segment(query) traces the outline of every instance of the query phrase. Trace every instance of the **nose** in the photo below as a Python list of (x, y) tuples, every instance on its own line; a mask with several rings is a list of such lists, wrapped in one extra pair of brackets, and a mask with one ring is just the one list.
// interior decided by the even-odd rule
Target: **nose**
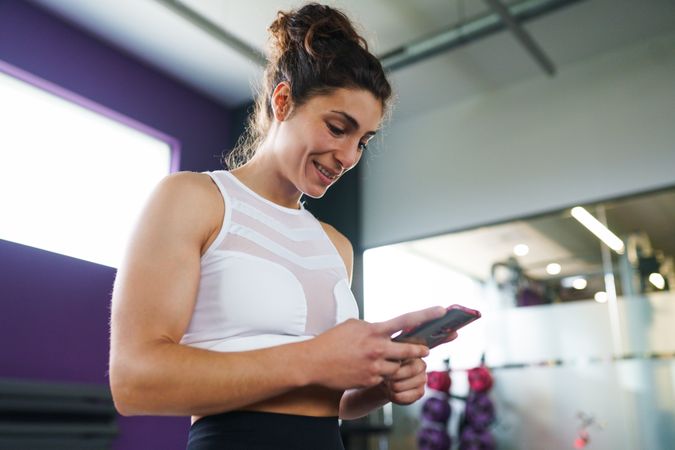
[(358, 148), (359, 142), (349, 139), (344, 142), (334, 153), (336, 169), (341, 172), (350, 170), (352, 168), (357, 164), (361, 156), (361, 152)]

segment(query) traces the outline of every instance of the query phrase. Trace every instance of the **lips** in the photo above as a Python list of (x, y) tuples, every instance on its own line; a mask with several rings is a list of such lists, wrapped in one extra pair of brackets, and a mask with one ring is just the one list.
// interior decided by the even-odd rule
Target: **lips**
[(340, 174), (336, 172), (330, 170), (326, 168), (326, 167), (315, 161), (314, 160), (314, 164), (320, 173), (330, 181), (334, 181), (338, 178)]

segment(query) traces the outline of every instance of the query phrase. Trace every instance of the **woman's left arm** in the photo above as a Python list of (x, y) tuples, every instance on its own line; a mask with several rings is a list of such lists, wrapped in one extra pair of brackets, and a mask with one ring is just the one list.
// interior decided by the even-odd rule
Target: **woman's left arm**
[[(408, 405), (418, 400), (424, 395), (426, 382), (426, 364), (421, 357), (403, 361), (400, 367), (395, 373), (378, 385), (368, 388), (352, 389), (345, 391), (341, 399), (339, 409), (339, 418), (344, 419), (354, 419), (365, 416), (373, 410), (391, 402), (401, 405)], [(345, 263), (351, 285), (353, 262), (353, 249), (349, 240), (329, 224), (322, 223), (323, 228), (339, 252)], [(454, 331), (445, 342), (450, 342), (458, 336)]]
[[(426, 363), (420, 358), (403, 361), (398, 371), (386, 380), (374, 387), (348, 390), (343, 394), (340, 404), (340, 419), (355, 419), (363, 416), (391, 401), (395, 403), (404, 405), (412, 403), (423, 396), (426, 379)], [(329, 224), (322, 223), (323, 228), (337, 249), (344, 261), (351, 285), (353, 265), (353, 249), (349, 240)]]

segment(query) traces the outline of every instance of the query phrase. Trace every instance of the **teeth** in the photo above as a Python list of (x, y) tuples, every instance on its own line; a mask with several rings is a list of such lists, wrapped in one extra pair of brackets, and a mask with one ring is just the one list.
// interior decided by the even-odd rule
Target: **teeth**
[(323, 174), (328, 178), (331, 179), (331, 180), (336, 178), (338, 176), (333, 174), (332, 174), (329, 172), (322, 166), (318, 163), (315, 163), (315, 164), (319, 171)]

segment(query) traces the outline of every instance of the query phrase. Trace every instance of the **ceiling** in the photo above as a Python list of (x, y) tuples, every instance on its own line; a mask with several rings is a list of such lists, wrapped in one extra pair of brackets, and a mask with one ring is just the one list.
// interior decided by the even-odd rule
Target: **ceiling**
[[(251, 87), (261, 76), (261, 67), (165, 5), (168, 0), (33, 0), (44, 7), (229, 107), (237, 106), (251, 100)], [(398, 96), (395, 118), (400, 119), (449, 104), (529, 78), (547, 76), (509, 31), (502, 31), (393, 72), (391, 78)], [(523, 25), (560, 71), (577, 62), (675, 28), (675, 0), (583, 0), (549, 13)], [(479, 16), (492, 13), (484, 0), (335, 0), (328, 3), (343, 9), (356, 21), (377, 55), (424, 37), (438, 30), (469, 22)], [(181, 0), (182, 4), (252, 47), (263, 51), (266, 43), (266, 29), (278, 10), (296, 6), (302, 2), (283, 0)], [(524, 0), (507, 0), (507, 4), (522, 4)]]

